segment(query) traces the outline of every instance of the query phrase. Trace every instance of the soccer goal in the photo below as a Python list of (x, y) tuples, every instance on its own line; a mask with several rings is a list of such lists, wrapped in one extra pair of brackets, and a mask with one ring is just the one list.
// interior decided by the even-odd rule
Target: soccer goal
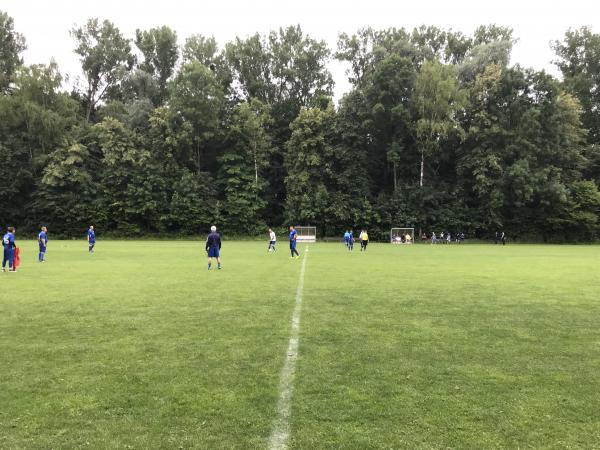
[(414, 228), (392, 228), (390, 232), (390, 242), (393, 244), (410, 244), (414, 243)]
[(316, 226), (296, 226), (297, 236), (297, 242), (313, 243), (316, 242)]

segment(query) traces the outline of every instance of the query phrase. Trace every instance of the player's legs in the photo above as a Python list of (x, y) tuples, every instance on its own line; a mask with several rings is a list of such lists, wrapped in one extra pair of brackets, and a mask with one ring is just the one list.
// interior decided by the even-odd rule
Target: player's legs
[(14, 265), (14, 249), (10, 248), (12, 249), (9, 249), (8, 258), (9, 272), (15, 270)]

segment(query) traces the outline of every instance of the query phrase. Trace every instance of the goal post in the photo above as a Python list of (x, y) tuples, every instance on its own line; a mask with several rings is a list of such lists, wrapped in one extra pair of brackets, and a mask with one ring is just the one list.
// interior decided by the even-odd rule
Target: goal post
[(393, 244), (411, 244), (415, 242), (414, 228), (392, 228), (390, 232), (390, 242)]
[(297, 226), (295, 228), (297, 232), (297, 239), (296, 237), (297, 242), (312, 243), (316, 242), (316, 226)]

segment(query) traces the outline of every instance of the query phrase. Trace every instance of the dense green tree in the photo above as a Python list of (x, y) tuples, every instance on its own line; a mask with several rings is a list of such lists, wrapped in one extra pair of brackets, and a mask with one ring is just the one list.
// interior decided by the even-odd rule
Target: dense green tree
[(415, 135), (419, 146), (420, 156), (420, 169), (419, 186), (423, 187), (426, 160), (438, 158), (442, 142), (452, 135), (462, 135), (462, 129), (459, 124), (458, 115), (464, 104), (464, 95), (459, 86), (455, 74), (454, 67), (443, 65), (437, 61), (429, 61), (424, 63), (415, 81), (415, 86), (412, 100), (414, 113), (416, 118), (415, 129)]
[(135, 44), (143, 55), (143, 60), (140, 66), (141, 70), (155, 77), (158, 85), (159, 93), (159, 97), (156, 103), (161, 103), (165, 101), (167, 97), (167, 83), (173, 74), (179, 57), (179, 51), (177, 43), (177, 34), (168, 27), (163, 26), (144, 31), (140, 30), (136, 30)]
[(2, 161), (0, 165), (0, 177), (2, 181), (0, 187), (0, 201), (9, 220), (25, 221), (33, 211), (22, 207), (30, 202), (38, 181), (42, 175), (43, 169), (50, 159), (50, 155), (72, 136), (77, 135), (78, 113), (77, 103), (66, 94), (58, 91), (62, 79), (55, 64), (47, 66), (38, 65), (20, 68), (14, 76), (14, 85), (10, 95), (0, 95), (0, 157)]
[(219, 176), (221, 181), (224, 200), (224, 218), (226, 225), (232, 229), (243, 230), (254, 230), (258, 232), (265, 227), (264, 211), (266, 204), (264, 197), (264, 192), (267, 182), (263, 176), (264, 169), (268, 164), (269, 156), (272, 151), (272, 140), (267, 131), (267, 127), (272, 121), (268, 106), (256, 99), (241, 103), (235, 108), (228, 138), (229, 146), (220, 159), (221, 166)]
[(302, 109), (298, 117), (291, 125), (292, 134), (287, 146), (285, 165), (287, 175), (285, 180), (287, 195), (286, 204), (287, 220), (291, 223), (300, 223), (317, 224), (324, 220), (330, 200), (328, 185), (332, 178), (336, 177), (334, 165), (335, 153), (332, 137), (332, 132), (334, 128), (335, 112), (331, 106), (324, 110), (317, 108), (310, 108)]
[(85, 25), (71, 29), (71, 35), (76, 43), (75, 52), (80, 58), (83, 72), (85, 76), (85, 86), (81, 94), (85, 100), (86, 114), (86, 120), (89, 121), (99, 102), (105, 100), (111, 92), (124, 78), (128, 70), (132, 68), (134, 62), (129, 40), (123, 37), (118, 28), (111, 22), (107, 20), (101, 23), (95, 18), (87, 21)]
[(25, 50), (25, 38), (19, 33), (14, 30), (14, 20), (4, 12), (0, 11), (0, 94), (7, 90), (17, 69), (22, 63), (20, 53)]
[(579, 99), (583, 108), (583, 124), (589, 132), (590, 143), (600, 144), (600, 34), (593, 33), (591, 29), (586, 26), (576, 30), (570, 30), (566, 32), (563, 41), (555, 41), (553, 46), (558, 58), (556, 63), (563, 76), (565, 87)]
[(214, 166), (214, 155), (210, 155), (208, 145), (218, 132), (222, 117), (224, 102), (224, 94), (214, 74), (210, 69), (199, 62), (195, 60), (183, 66), (173, 81), (171, 88), (171, 98), (170, 105), (183, 121), (188, 122), (192, 133), (193, 149), (190, 155), (190, 159), (196, 172), (206, 171)]

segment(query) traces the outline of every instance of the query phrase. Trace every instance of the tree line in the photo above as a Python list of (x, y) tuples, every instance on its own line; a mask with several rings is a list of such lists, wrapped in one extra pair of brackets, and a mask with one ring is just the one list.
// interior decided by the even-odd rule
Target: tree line
[[(426, 232), (444, 230), (485, 238), (501, 230), (514, 237), (561, 241), (592, 240), (599, 238), (600, 191), (600, 36), (587, 27), (569, 31), (553, 44), (562, 81), (544, 72), (509, 64), (515, 38), (510, 28), (493, 25), (477, 27), (471, 35), (429, 26), (414, 29), (360, 30), (353, 34), (340, 34), (336, 50), (306, 34), (297, 26), (236, 39), (220, 47), (214, 38), (196, 34), (179, 43), (176, 32), (166, 26), (137, 31), (132, 38), (125, 37), (112, 22), (92, 19), (70, 31), (83, 74), (67, 91), (57, 64), (24, 65), (21, 55), (27, 44), (6, 12), (0, 14), (0, 220), (30, 233), (44, 223), (55, 235), (80, 235), (90, 223), (119, 236), (167, 234), (192, 235), (205, 232), (214, 222), (228, 235), (264, 233), (265, 228), (293, 224), (315, 225), (322, 235), (337, 235), (345, 227), (368, 228), (373, 238), (384, 237), (392, 226), (411, 226)], [(332, 98), (334, 82), (327, 68), (331, 58), (346, 62), (352, 89), (334, 106)]]

